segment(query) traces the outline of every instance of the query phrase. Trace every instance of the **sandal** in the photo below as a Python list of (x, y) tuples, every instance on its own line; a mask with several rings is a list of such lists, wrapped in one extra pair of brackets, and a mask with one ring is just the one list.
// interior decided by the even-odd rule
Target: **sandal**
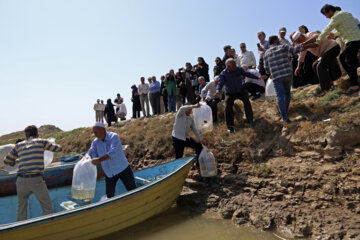
[(349, 88), (348, 88), (345, 93), (347, 95), (352, 95), (354, 93), (358, 92), (360, 89), (360, 88), (355, 89)]

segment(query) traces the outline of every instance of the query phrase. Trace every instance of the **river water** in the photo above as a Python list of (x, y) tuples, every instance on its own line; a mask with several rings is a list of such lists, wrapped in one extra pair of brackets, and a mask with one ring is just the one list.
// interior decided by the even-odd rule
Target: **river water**
[(193, 215), (186, 211), (174, 207), (162, 214), (147, 220), (141, 223), (115, 233), (98, 239), (99, 240), (162, 240), (200, 240), (204, 239), (209, 240), (278, 240), (271, 232), (265, 232), (253, 230), (246, 228), (234, 226), (229, 220), (222, 220), (201, 216), (203, 215)]

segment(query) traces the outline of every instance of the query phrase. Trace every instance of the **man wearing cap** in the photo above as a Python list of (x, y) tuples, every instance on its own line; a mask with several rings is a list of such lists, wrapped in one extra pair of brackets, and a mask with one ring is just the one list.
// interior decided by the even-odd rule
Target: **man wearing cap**
[(285, 45), (293, 45), (285, 38), (286, 34), (287, 31), (285, 27), (281, 27), (283, 28), (280, 28), (279, 32), (279, 36), (280, 44)]
[(46, 184), (43, 179), (44, 167), (44, 151), (46, 150), (54, 152), (58, 152), (62, 151), (61, 146), (44, 139), (38, 138), (38, 130), (36, 126), (32, 125), (25, 128), (25, 132), (26, 140), (18, 143), (15, 146), (5, 158), (4, 163), (11, 166), (15, 166), (15, 162), (18, 158), (19, 164), (19, 168), (17, 172), (16, 188), (17, 190), (18, 203), (17, 220), (19, 221), (27, 219), (27, 205), (28, 199), (31, 193), (35, 195), (41, 206), (42, 210), (42, 215), (46, 215), (52, 213), (52, 204)]
[(249, 67), (247, 68), (252, 68), (250, 69), (256, 68), (256, 60), (253, 52), (251, 51), (247, 51), (245, 43), (241, 43), (240, 46), (241, 51), (236, 60), (237, 67), (240, 67), (245, 64)]
[(305, 51), (301, 52), (299, 58), (297, 67), (295, 71), (295, 75), (298, 75), (305, 58), (307, 51), (309, 51), (314, 55), (321, 58), (313, 64), (314, 70), (319, 80), (322, 91), (326, 91), (330, 90), (333, 81), (341, 76), (341, 71), (337, 62), (337, 57), (340, 53), (340, 47), (335, 40), (326, 38), (322, 39), (318, 45), (313, 44), (320, 34), (316, 32), (308, 32), (307, 34), (303, 34), (298, 31), (292, 34), (293, 41), (297, 44), (302, 44), (307, 41), (310, 48)]
[(94, 134), (96, 138), (92, 143), (90, 148), (87, 154), (92, 158), (92, 162), (95, 166), (100, 163), (105, 173), (106, 190), (106, 194), (109, 199), (115, 195), (115, 188), (117, 182), (120, 178), (128, 192), (129, 191), (136, 188), (135, 180), (134, 175), (129, 164), (124, 152), (122, 146), (119, 136), (115, 133), (111, 132), (107, 132), (104, 123), (96, 122), (92, 129)]
[(232, 58), (231, 52), (232, 54), (231, 48), (233, 48), (229, 45), (225, 45), (224, 48), (225, 55), (224, 55), (223, 59), (222, 57), (223, 68), (227, 67), (225, 65), (226, 60), (230, 58)]

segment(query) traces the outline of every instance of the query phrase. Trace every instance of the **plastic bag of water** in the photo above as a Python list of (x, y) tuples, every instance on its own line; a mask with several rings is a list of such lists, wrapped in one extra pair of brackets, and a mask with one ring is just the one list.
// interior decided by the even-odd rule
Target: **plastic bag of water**
[(274, 86), (273, 79), (271, 79), (269, 78), (266, 83), (265, 92), (265, 97), (269, 99), (274, 99), (276, 98), (276, 94)]
[(205, 146), (203, 146), (203, 148), (201, 152), (199, 157), (200, 173), (202, 177), (209, 177), (216, 176), (217, 174), (217, 164), (214, 156), (212, 152)]
[(96, 183), (97, 175), (97, 170), (96, 166), (92, 164), (90, 156), (86, 155), (76, 164), (73, 173), (72, 188), (71, 190), (73, 199), (81, 200), (86, 202), (90, 201), (94, 198), (95, 194)]
[[(44, 153), (44, 167), (46, 168), (50, 166), (54, 156), (54, 153), (50, 151), (45, 150)], [(48, 138), (47, 140), (51, 143), (55, 143), (55, 138)]]
[(202, 133), (211, 132), (213, 129), (213, 124), (212, 111), (210, 107), (204, 102), (200, 102), (201, 106), (199, 108), (195, 108), (194, 111), (194, 115), (193, 113), (195, 125), (198, 131), (199, 131)]

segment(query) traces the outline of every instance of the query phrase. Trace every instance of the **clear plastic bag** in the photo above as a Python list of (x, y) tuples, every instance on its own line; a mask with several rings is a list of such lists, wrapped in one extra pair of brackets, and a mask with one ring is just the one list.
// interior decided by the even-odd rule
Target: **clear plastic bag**
[(73, 199), (81, 200), (86, 202), (90, 201), (94, 198), (95, 194), (96, 183), (97, 175), (97, 170), (96, 166), (92, 164), (90, 156), (86, 155), (76, 164), (73, 173), (72, 188), (71, 190)]
[(276, 94), (274, 86), (273, 79), (271, 79), (269, 78), (266, 83), (265, 92), (265, 97), (270, 98), (275, 98), (276, 96)]
[(0, 146), (0, 168), (3, 167), (4, 167), (4, 170), (11, 172), (16, 172), (18, 169), (19, 164), (15, 164), (14, 166), (5, 165), (4, 163), (4, 159), (7, 155), (15, 146), (15, 144), (6, 144), (8, 145), (4, 145)]
[(199, 157), (200, 173), (202, 177), (209, 177), (216, 176), (217, 174), (217, 164), (214, 156), (212, 152), (205, 146), (203, 146), (203, 148), (201, 152)]
[(200, 133), (204, 133), (211, 132), (213, 129), (213, 121), (212, 112), (211, 108), (204, 102), (200, 102), (201, 106), (199, 108), (195, 108), (194, 111), (194, 119), (195, 125), (198, 131), (202, 132)]
[[(50, 166), (54, 156), (54, 153), (50, 151), (46, 150), (44, 152), (44, 168), (46, 168)], [(47, 140), (51, 143), (55, 143), (56, 138), (48, 138)]]

